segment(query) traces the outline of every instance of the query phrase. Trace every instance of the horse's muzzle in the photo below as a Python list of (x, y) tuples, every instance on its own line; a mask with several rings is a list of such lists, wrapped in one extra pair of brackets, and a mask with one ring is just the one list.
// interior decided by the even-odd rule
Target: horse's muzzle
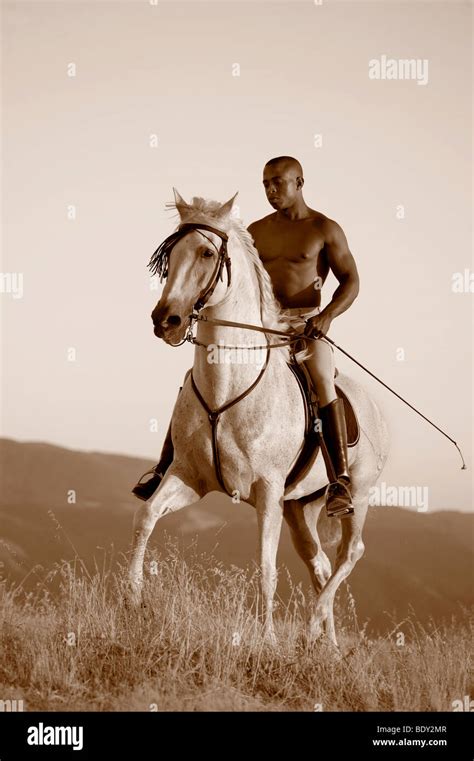
[(154, 327), (154, 335), (168, 343), (175, 343), (179, 341), (184, 337), (185, 327), (185, 322), (179, 314), (171, 313), (169, 309), (156, 308), (151, 314)]

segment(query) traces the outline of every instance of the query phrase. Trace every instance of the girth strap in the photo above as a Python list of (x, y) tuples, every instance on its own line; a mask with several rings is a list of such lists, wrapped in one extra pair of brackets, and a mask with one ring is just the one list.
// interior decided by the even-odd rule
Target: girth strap
[(258, 384), (262, 378), (267, 367), (270, 353), (268, 345), (265, 362), (258, 376), (249, 387), (234, 399), (226, 403), (216, 410), (211, 410), (202, 396), (195, 382), (192, 371), (191, 372), (191, 381), (192, 387), (198, 399), (208, 415), (211, 426), (213, 459), (215, 467), (217, 480), (224, 491), (230, 496), (233, 494), (227, 488), (223, 478), (218, 444), (217, 429), (221, 414), (244, 399)]

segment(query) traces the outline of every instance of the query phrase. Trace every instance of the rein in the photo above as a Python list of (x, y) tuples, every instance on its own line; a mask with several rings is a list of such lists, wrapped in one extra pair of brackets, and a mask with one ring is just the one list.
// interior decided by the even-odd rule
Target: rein
[(229, 327), (235, 327), (284, 337), (286, 341), (281, 343), (267, 344), (263, 345), (239, 346), (219, 345), (223, 349), (234, 349), (261, 350), (266, 348), (270, 349), (285, 347), (304, 339), (311, 338), (303, 333), (291, 333), (250, 324), (224, 320), (219, 320), (208, 318), (198, 314), (194, 313), (188, 316), (190, 323), (186, 335), (182, 342), (187, 341), (193, 344), (204, 348), (208, 348), (210, 344), (205, 344), (197, 340), (192, 334), (193, 323), (198, 321), (207, 322), (211, 324)]

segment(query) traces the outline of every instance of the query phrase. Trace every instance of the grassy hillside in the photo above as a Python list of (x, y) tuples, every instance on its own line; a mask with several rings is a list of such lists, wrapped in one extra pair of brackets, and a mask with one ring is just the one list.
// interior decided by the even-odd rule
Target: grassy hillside
[[(262, 639), (258, 611), (257, 577), (236, 568), (227, 569), (206, 556), (196, 555), (187, 563), (173, 544), (158, 562), (159, 573), (147, 573), (143, 608), (138, 612), (127, 608), (123, 573), (106, 569), (89, 576), (79, 564), (57, 566), (46, 581), (29, 595), (8, 591), (6, 583), (0, 584), (0, 689), (3, 699), (24, 699), (25, 710), (150, 711), (212, 710), (263, 711), (426, 711), (452, 710), (452, 702), (469, 693), (469, 660), (472, 649), (472, 617), (466, 615), (441, 626), (422, 626), (410, 619), (399, 623), (384, 637), (371, 638), (358, 626), (352, 598), (338, 613), (341, 653), (325, 643), (310, 645), (304, 635), (304, 596), (294, 588), (287, 605), (276, 606), (278, 645), (270, 646)], [(59, 592), (53, 597), (48, 586), (59, 583)], [(153, 569), (149, 564), (156, 556), (149, 555), (146, 568)]]
[[(3, 700), (23, 698), (26, 710), (92, 710), (387, 711), (452, 710), (453, 702), (473, 693), (468, 676), (472, 646), (472, 516), (451, 511), (424, 515), (393, 508), (371, 508), (364, 533), (367, 552), (337, 597), (336, 622), (341, 648), (338, 652), (324, 641), (311, 645), (305, 635), (305, 622), (312, 599), (306, 570), (292, 548), (287, 529), (283, 530), (279, 553), (279, 580), (275, 614), (278, 644), (270, 647), (261, 637), (258, 577), (255, 567), (256, 521), (253, 509), (215, 494), (159, 522), (149, 545), (143, 606), (138, 612), (127, 606), (125, 572), (136, 501), (129, 490), (148, 463), (135, 458), (91, 452), (77, 452), (46, 444), (0, 440), (0, 693)], [(76, 501), (67, 501), (72, 489)]]

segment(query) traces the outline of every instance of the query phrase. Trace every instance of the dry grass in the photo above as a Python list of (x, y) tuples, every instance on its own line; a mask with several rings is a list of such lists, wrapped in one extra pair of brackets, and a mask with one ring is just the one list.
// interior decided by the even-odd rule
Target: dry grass
[[(325, 642), (310, 646), (305, 637), (305, 600), (299, 588), (294, 589), (289, 605), (276, 605), (278, 645), (272, 648), (262, 640), (258, 612), (258, 576), (237, 568), (226, 569), (208, 557), (198, 556), (187, 562), (173, 544), (168, 547), (164, 558), (157, 561), (158, 573), (146, 573), (143, 609), (137, 614), (125, 605), (125, 569), (102, 568), (90, 576), (79, 561), (55, 568), (33, 594), (0, 583), (0, 700), (23, 698), (26, 710), (247, 711), (429, 711), (452, 710), (452, 701), (471, 693), (468, 680), (473, 618), (466, 613), (458, 620), (439, 626), (423, 627), (412, 619), (395, 626), (390, 634), (370, 641), (359, 627), (351, 597), (346, 610), (337, 612), (341, 655)], [(397, 632), (404, 632), (405, 644), (401, 644)]]

